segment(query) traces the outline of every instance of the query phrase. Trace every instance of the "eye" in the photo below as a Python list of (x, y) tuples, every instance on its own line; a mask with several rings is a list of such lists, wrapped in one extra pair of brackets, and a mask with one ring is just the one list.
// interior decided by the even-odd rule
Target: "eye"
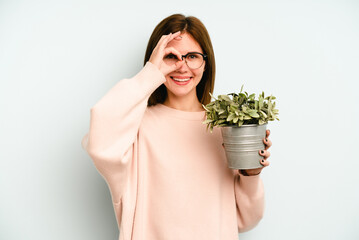
[(198, 54), (190, 54), (186, 57), (189, 59), (195, 59), (199, 57)]
[(177, 58), (174, 54), (170, 54), (164, 57), (167, 59), (177, 59)]

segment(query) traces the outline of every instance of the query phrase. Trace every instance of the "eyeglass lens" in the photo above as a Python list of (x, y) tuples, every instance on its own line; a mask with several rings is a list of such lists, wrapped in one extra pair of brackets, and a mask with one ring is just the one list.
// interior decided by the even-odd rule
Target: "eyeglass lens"
[[(202, 55), (197, 53), (191, 53), (186, 55), (184, 60), (185, 60), (188, 67), (192, 69), (196, 69), (201, 67), (204, 61), (204, 59)], [(171, 65), (175, 64), (178, 60), (178, 59), (175, 55), (171, 54), (165, 56), (164, 61), (167, 65)]]

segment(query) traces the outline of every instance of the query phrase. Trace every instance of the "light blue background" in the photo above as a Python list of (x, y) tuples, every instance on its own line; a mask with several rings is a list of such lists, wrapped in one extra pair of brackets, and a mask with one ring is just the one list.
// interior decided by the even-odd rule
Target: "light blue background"
[(141, 69), (147, 41), (155, 25), (166, 16), (177, 12), (196, 16), (204, 22), (212, 38), (217, 62), (216, 95), (240, 90), (241, 85), (245, 83), (245, 90), (258, 93), (262, 91), (277, 96), (281, 121), (268, 124), (272, 132), (271, 165), (262, 174), (266, 192), (266, 210), (264, 218), (254, 230), (238, 236), (244, 240), (344, 239), (349, 240), (359, 239), (359, 189), (358, 124), (359, 110), (357, 97), (359, 76), (359, 1), (332, 0), (320, 1), (207, 1), (115, 1), (73, 0), (51, 1), (42, 0), (22, 1), (1, 0), (0, 5), (0, 239), (8, 240), (31, 239), (41, 240), (80, 239), (95, 240), (118, 239), (118, 232), (110, 196), (105, 182), (97, 172), (90, 158), (82, 149), (80, 143), (89, 126), (90, 108), (113, 86), (121, 79), (133, 76)]

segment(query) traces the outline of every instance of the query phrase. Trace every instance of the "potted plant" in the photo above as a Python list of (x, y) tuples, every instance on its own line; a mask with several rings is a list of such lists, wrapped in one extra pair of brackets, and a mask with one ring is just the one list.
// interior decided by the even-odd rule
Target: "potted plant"
[(264, 92), (260, 93), (257, 100), (254, 93), (249, 95), (247, 92), (242, 93), (243, 85), (239, 94), (233, 93), (225, 95), (220, 95), (216, 98), (210, 96), (215, 99), (204, 107), (206, 114), (206, 120), (202, 123), (207, 124), (207, 128), (212, 132), (214, 127), (221, 127), (222, 136), (227, 159), (228, 167), (234, 169), (253, 169), (263, 167), (260, 163), (261, 156), (258, 154), (259, 150), (264, 149), (264, 144), (262, 140), (266, 135), (266, 129), (268, 121), (279, 120), (278, 115), (279, 111), (275, 107), (274, 96), (265, 97)]

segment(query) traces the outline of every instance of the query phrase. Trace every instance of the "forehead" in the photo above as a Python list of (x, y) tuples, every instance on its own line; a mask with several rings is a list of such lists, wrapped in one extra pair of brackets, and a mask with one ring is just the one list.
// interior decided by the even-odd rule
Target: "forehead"
[(182, 34), (181, 35), (182, 38), (178, 40), (177, 39), (173, 39), (172, 41), (168, 43), (167, 47), (173, 47), (177, 50), (182, 54), (185, 54), (189, 52), (202, 52), (201, 46), (199, 44), (190, 34), (186, 33)]

